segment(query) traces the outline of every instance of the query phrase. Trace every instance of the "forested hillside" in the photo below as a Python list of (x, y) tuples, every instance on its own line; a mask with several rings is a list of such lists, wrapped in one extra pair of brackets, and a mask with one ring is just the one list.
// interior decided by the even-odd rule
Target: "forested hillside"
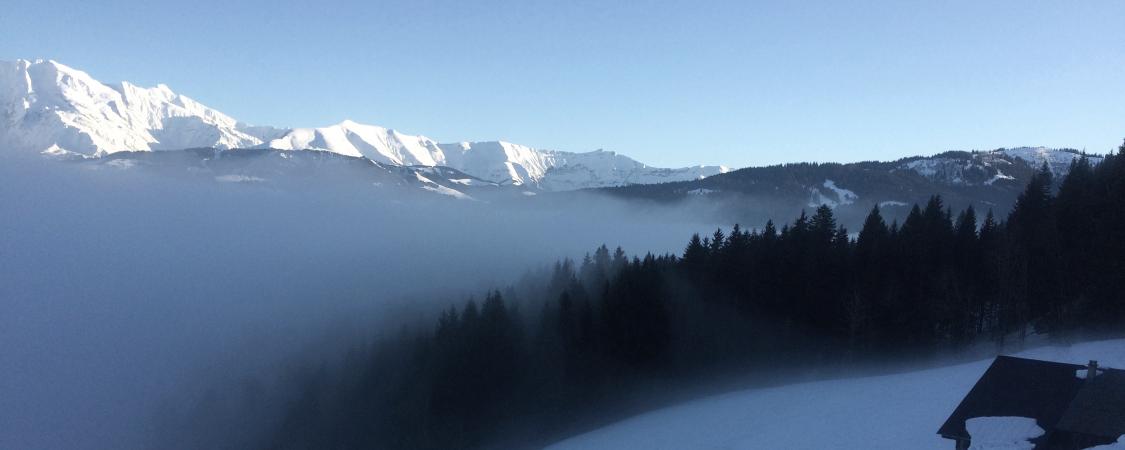
[(887, 221), (876, 206), (855, 235), (838, 224), (832, 209), (822, 206), (785, 224), (747, 230), (738, 226), (704, 237), (692, 236), (681, 255), (649, 255), (631, 258), (603, 246), (579, 263), (560, 261), (551, 273), (448, 309), (431, 326), (355, 350), (341, 370), (310, 371), (301, 394), (288, 406), (285, 419), (263, 446), (283, 448), (452, 448), (533, 445), (584, 424), (579, 418), (593, 411), (625, 411), (635, 395), (663, 386), (683, 386), (717, 373), (757, 375), (827, 366), (840, 367), (873, 359), (948, 350), (983, 341), (1001, 342), (1038, 332), (1058, 336), (1077, 331), (1120, 329), (1125, 317), (1125, 146), (1093, 168), (1085, 157), (1076, 161), (1065, 178), (1057, 181), (1046, 166), (1033, 176), (1006, 218), (971, 208), (953, 212), (938, 195), (912, 208), (903, 222)]
[[(1075, 149), (1022, 148), (982, 151), (950, 151), (928, 156), (915, 156), (892, 161), (873, 161), (850, 163), (794, 163), (761, 167), (749, 167), (697, 180), (645, 185), (637, 184), (598, 190), (608, 195), (634, 201), (643, 200), (664, 205), (688, 205), (720, 223), (760, 223), (766, 218), (782, 219), (796, 216), (802, 208), (815, 208), (825, 203), (832, 208), (838, 222), (852, 228), (859, 228), (872, 206), (881, 205), (883, 216), (889, 220), (904, 220), (913, 203), (925, 204), (929, 196), (940, 195), (946, 205), (958, 212), (971, 206), (982, 212), (991, 209), (999, 215), (1007, 215), (1023, 188), (1045, 162), (1055, 176), (1064, 176), (1072, 161), (1084, 155)], [(1091, 165), (1096, 166), (1103, 158), (1097, 155), (1086, 155)]]

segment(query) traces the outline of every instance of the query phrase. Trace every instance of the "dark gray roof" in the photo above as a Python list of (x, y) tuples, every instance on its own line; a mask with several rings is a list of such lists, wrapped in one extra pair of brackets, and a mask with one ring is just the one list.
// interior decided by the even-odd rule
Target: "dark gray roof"
[(1077, 370), (1086, 366), (1003, 356), (998, 356), (938, 431), (944, 437), (954, 439), (969, 439), (964, 423), (968, 419), (977, 417), (1010, 416), (1034, 418), (1039, 426), (1048, 431), (1054, 428), (1085, 381), (1075, 376)]
[(1083, 385), (1057, 424), (1056, 429), (1076, 433), (1111, 438), (1115, 438), (1125, 434), (1125, 370), (1108, 369)]

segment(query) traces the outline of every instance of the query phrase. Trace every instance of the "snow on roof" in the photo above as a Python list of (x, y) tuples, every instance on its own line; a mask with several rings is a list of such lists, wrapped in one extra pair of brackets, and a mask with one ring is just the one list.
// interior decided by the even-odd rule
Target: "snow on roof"
[(1125, 434), (1125, 370), (1107, 368), (1099, 370), (1094, 379), (1084, 381), (1082, 388), (1077, 394), (1055, 427), (1060, 430), (1094, 436), (1113, 437)]
[[(1089, 369), (1087, 368), (1076, 369), (1075, 374), (1076, 378), (1085, 380), (1087, 378)], [(1105, 369), (1097, 369), (1095, 376), (1096, 377), (1104, 373), (1105, 373)]]
[(966, 420), (965, 427), (972, 439), (970, 450), (1031, 450), (1036, 446), (1029, 440), (1042, 436), (1045, 432), (1036, 422), (1034, 418), (1006, 416), (1008, 417), (979, 417)]
[(966, 421), (974, 417), (1003, 416), (1031, 417), (1052, 427), (1057, 423), (1084, 382), (1074, 377), (1075, 370), (1085, 367), (1080, 365), (1005, 356), (998, 356), (984, 373), (941, 427), (938, 434), (950, 439), (968, 438), (965, 427)]

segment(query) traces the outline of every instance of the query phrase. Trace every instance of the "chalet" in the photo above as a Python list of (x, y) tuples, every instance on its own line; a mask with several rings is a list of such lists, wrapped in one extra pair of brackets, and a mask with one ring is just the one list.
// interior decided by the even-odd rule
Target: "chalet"
[(1095, 360), (1085, 366), (1004, 356), (998, 356), (938, 431), (943, 438), (954, 440), (956, 450), (969, 449), (972, 437), (966, 429), (966, 421), (973, 418), (996, 417), (1015, 417), (1033, 419), (1045, 433), (1031, 441), (1037, 449), (1082, 449), (1114, 442), (1125, 433), (1125, 370), (1099, 368)]

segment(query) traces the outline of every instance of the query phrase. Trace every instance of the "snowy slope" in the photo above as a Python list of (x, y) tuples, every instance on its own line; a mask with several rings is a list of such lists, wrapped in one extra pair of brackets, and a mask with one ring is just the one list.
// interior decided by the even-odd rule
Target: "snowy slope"
[(567, 190), (636, 184), (646, 184), (697, 179), (730, 171), (724, 166), (698, 166), (674, 169), (652, 167), (620, 154), (603, 150), (581, 153), (534, 149), (524, 146), (501, 141), (441, 144), (448, 165), (480, 178), (496, 181), (510, 181), (514, 184), (534, 186), (549, 190)]
[[(1081, 153), (1070, 149), (1058, 149), (1043, 147), (1020, 147), (981, 152), (948, 152), (928, 157), (907, 158), (899, 164), (899, 169), (912, 171), (933, 180), (952, 185), (990, 185), (1007, 180), (1015, 180), (1016, 171), (1038, 170), (1045, 161), (1055, 176), (1062, 176), (1068, 172), (1071, 163), (1081, 157)], [(1096, 165), (1102, 161), (1104, 157), (1088, 154), (1089, 162)]]
[(291, 150), (320, 149), (348, 156), (365, 157), (376, 162), (399, 165), (445, 165), (442, 151), (435, 142), (423, 136), (414, 136), (377, 126), (359, 124), (348, 119), (338, 124), (320, 128), (301, 128), (290, 130), (282, 136), (268, 142), (266, 146), (274, 149)]
[(0, 62), (0, 146), (38, 152), (54, 147), (54, 151), (67, 151), (87, 155), (103, 155), (120, 151), (174, 149), (197, 147), (231, 148), (257, 146), (262, 140), (242, 130), (234, 119), (184, 96), (175, 93), (163, 84), (153, 88), (143, 88), (124, 82), (113, 85), (103, 84), (83, 72), (50, 60), (17, 60), (13, 62)]
[(809, 187), (811, 196), (807, 206), (811, 208), (815, 208), (824, 205), (834, 209), (842, 205), (847, 205), (854, 204), (859, 197), (855, 192), (838, 186), (833, 180), (826, 179), (822, 185), (818, 187)]
[[(996, 150), (997, 153), (1001, 153), (1010, 157), (1022, 159), (1038, 169), (1045, 161), (1047, 163), (1052, 172), (1056, 175), (1062, 175), (1068, 172), (1070, 164), (1081, 157), (1081, 153), (1071, 150), (1054, 149), (1043, 147), (1020, 147), (1016, 148)], [(1101, 162), (1103, 158), (1098, 156), (1088, 156), (1092, 164), (1096, 164)]]
[(551, 190), (563, 190), (596, 187), (606, 187), (633, 184), (650, 184), (694, 180), (731, 171), (726, 166), (695, 166), (679, 168), (658, 168), (650, 166), (614, 152), (599, 150), (585, 153), (553, 152), (546, 152), (553, 163), (538, 182), (541, 187)]
[(690, 180), (727, 172), (728, 168), (721, 166), (698, 166), (674, 169), (652, 167), (622, 155), (601, 150), (581, 153), (536, 149), (503, 141), (465, 142), (450, 144), (439, 144), (427, 137), (410, 135), (380, 127), (346, 121), (333, 126), (313, 129), (294, 129), (280, 138), (269, 141), (265, 146), (283, 150), (312, 149), (324, 150), (350, 156), (363, 156), (378, 162), (403, 165), (447, 166), (485, 180), (539, 188), (549, 190), (572, 190), (577, 189)]
[[(664, 449), (925, 449), (946, 450), (953, 447), (952, 442), (938, 437), (936, 431), (990, 364), (990, 359), (967, 364), (892, 375), (816, 382), (730, 393), (648, 413), (556, 444), (550, 449), (621, 449), (625, 448)], [(1080, 364), (1096, 358), (1106, 367), (1125, 368), (1125, 339), (1078, 344), (1070, 347), (1048, 347), (1022, 352), (1016, 356)]]
[(536, 185), (544, 176), (547, 170), (557, 163), (549, 152), (539, 151), (526, 146), (500, 141), (465, 143), (443, 144), (441, 146), (447, 165), (480, 178), (500, 182), (508, 182), (519, 185)]

